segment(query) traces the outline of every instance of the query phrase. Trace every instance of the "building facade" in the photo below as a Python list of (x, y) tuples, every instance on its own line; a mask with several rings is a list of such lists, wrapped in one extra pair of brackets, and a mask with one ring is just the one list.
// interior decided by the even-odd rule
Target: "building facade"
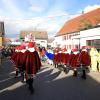
[[(23, 41), (25, 41), (25, 37), (29, 35), (31, 35), (35, 42), (38, 47), (46, 47), (47, 49), (47, 47), (48, 33), (45, 31), (21, 31), (20, 35), (20, 39)], [(27, 40), (26, 39), (26, 41), (27, 41)]]
[(4, 38), (5, 34), (4, 27), (4, 22), (0, 22), (0, 46), (3, 46), (4, 44)]
[(81, 15), (77, 17), (66, 22), (59, 32), (56, 34), (55, 39), (55, 43), (56, 47), (58, 46), (62, 48), (65, 47), (68, 49), (70, 49), (79, 48), (79, 49), (83, 46), (93, 46), (97, 48), (98, 49), (100, 49), (99, 42), (100, 44), (100, 8), (99, 8), (95, 10)]

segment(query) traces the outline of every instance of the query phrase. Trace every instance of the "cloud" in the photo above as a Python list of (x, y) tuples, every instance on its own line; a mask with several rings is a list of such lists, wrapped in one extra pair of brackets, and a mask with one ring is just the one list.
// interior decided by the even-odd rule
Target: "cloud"
[(100, 5), (92, 5), (94, 6), (88, 5), (89, 6), (85, 7), (83, 11), (86, 13), (90, 11), (94, 10), (98, 8), (100, 8)]
[(13, 20), (15, 21), (7, 20), (5, 22), (5, 29), (6, 37), (12, 37), (16, 38), (14, 37), (18, 38), (20, 33), (20, 31), (25, 30), (32, 31), (36, 30), (40, 30), (47, 31), (49, 35), (50, 32), (52, 36), (56, 31), (59, 31), (57, 30), (61, 27), (60, 23), (61, 23), (59, 20), (59, 24), (57, 21), (50, 19), (44, 20), (46, 19), (40, 18), (36, 19), (35, 17), (33, 21), (33, 19), (29, 20)]
[(4, 10), (0, 9), (0, 15), (2, 15), (3, 11)]
[(9, 0), (9, 2), (6, 1), (8, 0), (1, 0), (3, 5), (6, 10), (4, 10), (8, 13), (8, 17), (11, 13), (11, 16), (9, 17), (16, 18), (14, 17), (18, 18), (22, 18), (22, 16), (23, 16), (21, 12), (16, 5), (16, 1), (15, 3), (14, 0)]
[(38, 21), (37, 22), (35, 18), (34, 20), (32, 19), (28, 20), (24, 20), (18, 19), (20, 20), (16, 19), (16, 20), (7, 19), (4, 21), (5, 27), (5, 31), (6, 37), (12, 37), (16, 38), (14, 37), (18, 38), (20, 33), (20, 31), (25, 30), (33, 30), (37, 27), (39, 22)]
[[(6, 18), (2, 16), (1, 15), (0, 19), (4, 19), (5, 21), (5, 28), (6, 36), (18, 37), (18, 34), (20, 34), (20, 31), (23, 30), (32, 30), (36, 29), (45, 30), (49, 33), (51, 34), (49, 35), (53, 34), (59, 30), (61, 26), (63, 26), (64, 22), (68, 20), (69, 14), (61, 8), (60, 1), (59, 3), (59, 7), (55, 4), (58, 2), (57, 0), (54, 4), (54, 1), (52, 0), (53, 4), (51, 5), (53, 5), (51, 8), (50, 2), (46, 3), (47, 2), (43, 3), (42, 4), (42, 0), (38, 1), (28, 0), (30, 1), (30, 5), (32, 5), (28, 8), (30, 11), (37, 12), (42, 12), (46, 10), (47, 12), (46, 11), (44, 18), (43, 16), (29, 19), (27, 20), (18, 20), (18, 18), (21, 18), (25, 15), (21, 15), (23, 14), (21, 10), (17, 7), (16, 2), (16, 0), (9, 0), (9, 2), (6, 1), (8, 0), (0, 0), (2, 1), (5, 8), (6, 8), (6, 13), (7, 11), (9, 15), (7, 16), (10, 18)], [(8, 16), (11, 14), (12, 17)], [(13, 18), (15, 19), (10, 19)], [(47, 6), (48, 4), (48, 8)], [(15, 16), (12, 16), (13, 15)]]
[[(47, 0), (27, 0), (28, 5), (26, 6), (24, 4), (23, 9), (24, 7), (25, 6), (27, 10), (27, 6), (28, 7), (28, 11), (30, 12), (22, 13), (21, 9), (20, 10), (16, 4), (16, 1), (18, 0), (9, 0), (9, 2), (6, 1), (8, 0), (1, 0), (2, 3), (4, 7), (3, 6), (4, 10), (0, 9), (0, 16), (0, 20), (5, 20), (5, 26), (6, 34), (7, 36), (18, 37), (18, 34), (19, 36), (21, 30), (33, 30), (37, 29), (42, 30), (46, 30), (50, 36), (51, 35), (52, 35), (59, 31), (66, 21), (80, 15), (81, 12), (76, 13), (78, 14), (72, 15), (71, 16), (70, 12), (67, 12), (67, 8), (71, 6), (72, 4), (73, 3), (66, 2), (69, 0), (63, 0), (63, 2), (59, 0), (51, 0), (48, 2), (45, 1)], [(100, 7), (100, 5), (92, 5), (94, 6), (89, 5), (83, 9), (85, 10), (83, 11), (87, 12)], [(24, 20), (24, 19), (21, 20), (21, 18), (23, 18), (27, 17), (28, 19), (28, 15), (33, 17), (33, 18)], [(34, 16), (38, 16), (40, 17), (35, 17), (35, 19)], [(41, 16), (39, 14), (42, 12)], [(7, 17), (4, 17), (5, 14)], [(42, 15), (45, 15), (44, 18)], [(23, 7), (19, 7), (21, 8)], [(19, 17), (20, 19), (18, 19)], [(44, 1), (46, 2), (43, 2)], [(74, 5), (74, 2), (73, 4)], [(4, 13), (5, 12), (7, 13)], [(8, 16), (7, 15), (8, 13)], [(25, 15), (26, 13), (26, 16)]]
[(34, 12), (40, 12), (44, 11), (44, 8), (39, 6), (31, 5), (33, 6), (29, 7), (29, 11), (30, 10)]
[(11, 38), (11, 33), (14, 37), (16, 36), (17, 38), (19, 33), (20, 35), (20, 31), (23, 30), (40, 30), (47, 31), (49, 35), (54, 35), (63, 25), (68, 18), (68, 14), (62, 11), (63, 12), (59, 11), (54, 13), (53, 11), (54, 14), (50, 14), (49, 12), (48, 16), (41, 17), (37, 17), (29, 19), (24, 20), (18, 19), (20, 20), (16, 19), (18, 20), (9, 20), (11, 19), (6, 20), (6, 24), (5, 25), (6, 29), (6, 33), (8, 37), (10, 36)]

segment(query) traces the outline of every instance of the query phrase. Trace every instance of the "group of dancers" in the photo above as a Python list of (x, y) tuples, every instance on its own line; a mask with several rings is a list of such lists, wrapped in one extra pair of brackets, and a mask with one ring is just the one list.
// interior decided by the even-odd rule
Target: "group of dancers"
[(73, 76), (77, 76), (78, 74), (78, 69), (80, 68), (82, 72), (81, 78), (82, 77), (84, 79), (86, 79), (86, 71), (89, 67), (91, 64), (91, 58), (87, 50), (87, 47), (85, 46), (83, 46), (79, 52), (77, 48), (73, 49), (69, 52), (69, 50), (68, 52), (66, 48), (62, 49), (64, 50), (55, 49), (54, 54), (53, 62), (56, 68), (57, 67), (60, 65), (62, 65), (64, 69), (65, 72), (68, 72), (69, 69), (73, 70)]

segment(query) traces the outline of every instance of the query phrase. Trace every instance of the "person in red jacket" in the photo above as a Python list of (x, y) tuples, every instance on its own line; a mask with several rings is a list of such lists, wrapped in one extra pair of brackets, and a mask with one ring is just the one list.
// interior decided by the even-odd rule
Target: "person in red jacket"
[(53, 63), (56, 69), (58, 66), (58, 50), (56, 49), (55, 48), (54, 53)]
[(16, 47), (15, 51), (11, 57), (11, 61), (12, 61), (15, 67), (15, 71), (16, 71), (15, 77), (18, 77), (19, 69), (19, 65), (18, 64), (19, 60), (19, 56), (20, 48), (18, 47)]
[(74, 53), (71, 54), (70, 59), (70, 64), (72, 68), (73, 72), (74, 70), (73, 76), (77, 76), (77, 68), (79, 64), (78, 57), (79, 59), (79, 56), (78, 49), (76, 48), (71, 51)]
[(25, 66), (23, 65), (24, 61), (24, 54), (26, 50), (26, 46), (25, 45), (21, 45), (20, 48), (19, 63), (21, 76), (21, 81), (24, 82), (25, 74)]
[(34, 92), (33, 83), (33, 79), (35, 75), (38, 71), (40, 69), (41, 65), (40, 59), (38, 53), (35, 49), (35, 45), (34, 42), (29, 42), (28, 46), (28, 50), (26, 51), (25, 52), (24, 57), (24, 61), (23, 62), (25, 63), (23, 63), (25, 67), (26, 73), (26, 82), (28, 83), (30, 92), (33, 93)]
[(86, 69), (89, 68), (87, 67), (91, 65), (91, 59), (89, 54), (87, 50), (87, 47), (86, 46), (82, 46), (82, 49), (80, 53), (79, 58), (82, 69), (83, 75), (82, 73), (82, 78), (85, 79), (86, 79)]

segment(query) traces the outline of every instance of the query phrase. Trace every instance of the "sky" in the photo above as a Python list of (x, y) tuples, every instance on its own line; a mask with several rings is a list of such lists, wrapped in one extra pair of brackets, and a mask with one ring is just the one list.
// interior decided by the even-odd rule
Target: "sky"
[(35, 31), (33, 30), (47, 31), (49, 36), (50, 37), (54, 36), (62, 27), (66, 21), (67, 21), (70, 19), (80, 15), (83, 10), (85, 13), (90, 11), (92, 10), (100, 7), (100, 0), (0, 0), (0, 21), (4, 21), (5, 29), (5, 36), (11, 38), (19, 38), (20, 31), (24, 30), (28, 31), (27, 30)]

